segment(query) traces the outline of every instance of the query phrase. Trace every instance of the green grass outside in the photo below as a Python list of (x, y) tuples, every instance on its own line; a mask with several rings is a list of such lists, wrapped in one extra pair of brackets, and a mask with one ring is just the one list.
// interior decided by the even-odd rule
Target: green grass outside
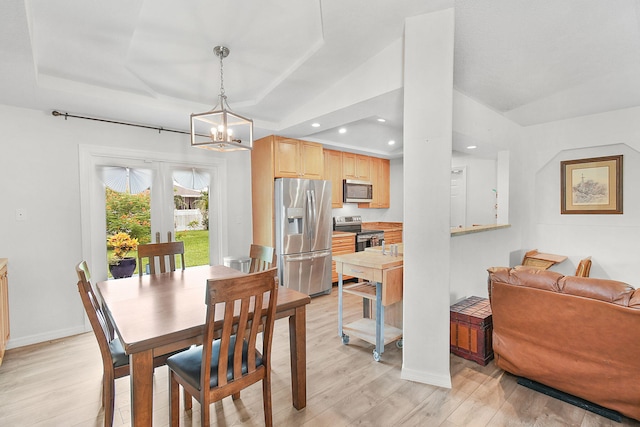
[(185, 263), (187, 267), (194, 266), (205, 265), (209, 264), (209, 230), (191, 230), (189, 231), (176, 232), (176, 241), (184, 241), (185, 251)]
[[(187, 267), (209, 264), (209, 230), (190, 230), (177, 232), (175, 240), (184, 242), (185, 250), (185, 263)], [(132, 251), (126, 256), (137, 258), (137, 251)], [(113, 254), (113, 250), (107, 250), (107, 260), (109, 260)], [(178, 258), (176, 268), (181, 268), (180, 261)], [(138, 274), (138, 265), (133, 275)], [(109, 278), (112, 277), (109, 271)]]

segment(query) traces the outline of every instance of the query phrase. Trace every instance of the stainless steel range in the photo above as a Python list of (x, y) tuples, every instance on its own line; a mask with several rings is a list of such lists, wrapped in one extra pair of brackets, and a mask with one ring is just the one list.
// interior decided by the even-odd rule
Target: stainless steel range
[(364, 251), (365, 247), (382, 246), (384, 239), (384, 232), (381, 230), (362, 229), (362, 220), (361, 216), (358, 215), (354, 216), (342, 216), (333, 218), (333, 231), (352, 232), (356, 233), (355, 252)]

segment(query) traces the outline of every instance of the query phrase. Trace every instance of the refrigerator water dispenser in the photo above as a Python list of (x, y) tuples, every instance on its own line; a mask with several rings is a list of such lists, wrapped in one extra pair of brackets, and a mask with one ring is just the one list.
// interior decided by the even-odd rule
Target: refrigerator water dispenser
[(287, 208), (286, 211), (287, 222), (286, 233), (288, 235), (303, 234), (303, 226), (304, 208)]

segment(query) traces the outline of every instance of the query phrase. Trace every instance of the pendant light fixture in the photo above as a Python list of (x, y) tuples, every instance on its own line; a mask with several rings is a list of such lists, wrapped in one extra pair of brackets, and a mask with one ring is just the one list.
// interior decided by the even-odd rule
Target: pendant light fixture
[(220, 93), (218, 97), (218, 102), (210, 112), (191, 114), (191, 146), (224, 152), (228, 151), (251, 150), (253, 145), (253, 121), (237, 114), (230, 110), (224, 88), (223, 73), (223, 59), (229, 55), (229, 48), (222, 46), (216, 46), (213, 51), (220, 59)]

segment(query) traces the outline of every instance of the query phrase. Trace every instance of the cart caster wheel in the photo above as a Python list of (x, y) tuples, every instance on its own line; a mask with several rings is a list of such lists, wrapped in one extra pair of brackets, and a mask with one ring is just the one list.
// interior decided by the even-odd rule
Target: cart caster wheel
[(349, 336), (345, 334), (343, 334), (342, 337), (342, 342), (345, 346), (346, 345), (349, 343)]
[(402, 349), (403, 347), (403, 340), (401, 339), (397, 341), (396, 340), (395, 344), (398, 349)]
[(375, 350), (373, 350), (373, 357), (374, 361), (379, 362), (381, 359), (381, 357), (379, 353)]

